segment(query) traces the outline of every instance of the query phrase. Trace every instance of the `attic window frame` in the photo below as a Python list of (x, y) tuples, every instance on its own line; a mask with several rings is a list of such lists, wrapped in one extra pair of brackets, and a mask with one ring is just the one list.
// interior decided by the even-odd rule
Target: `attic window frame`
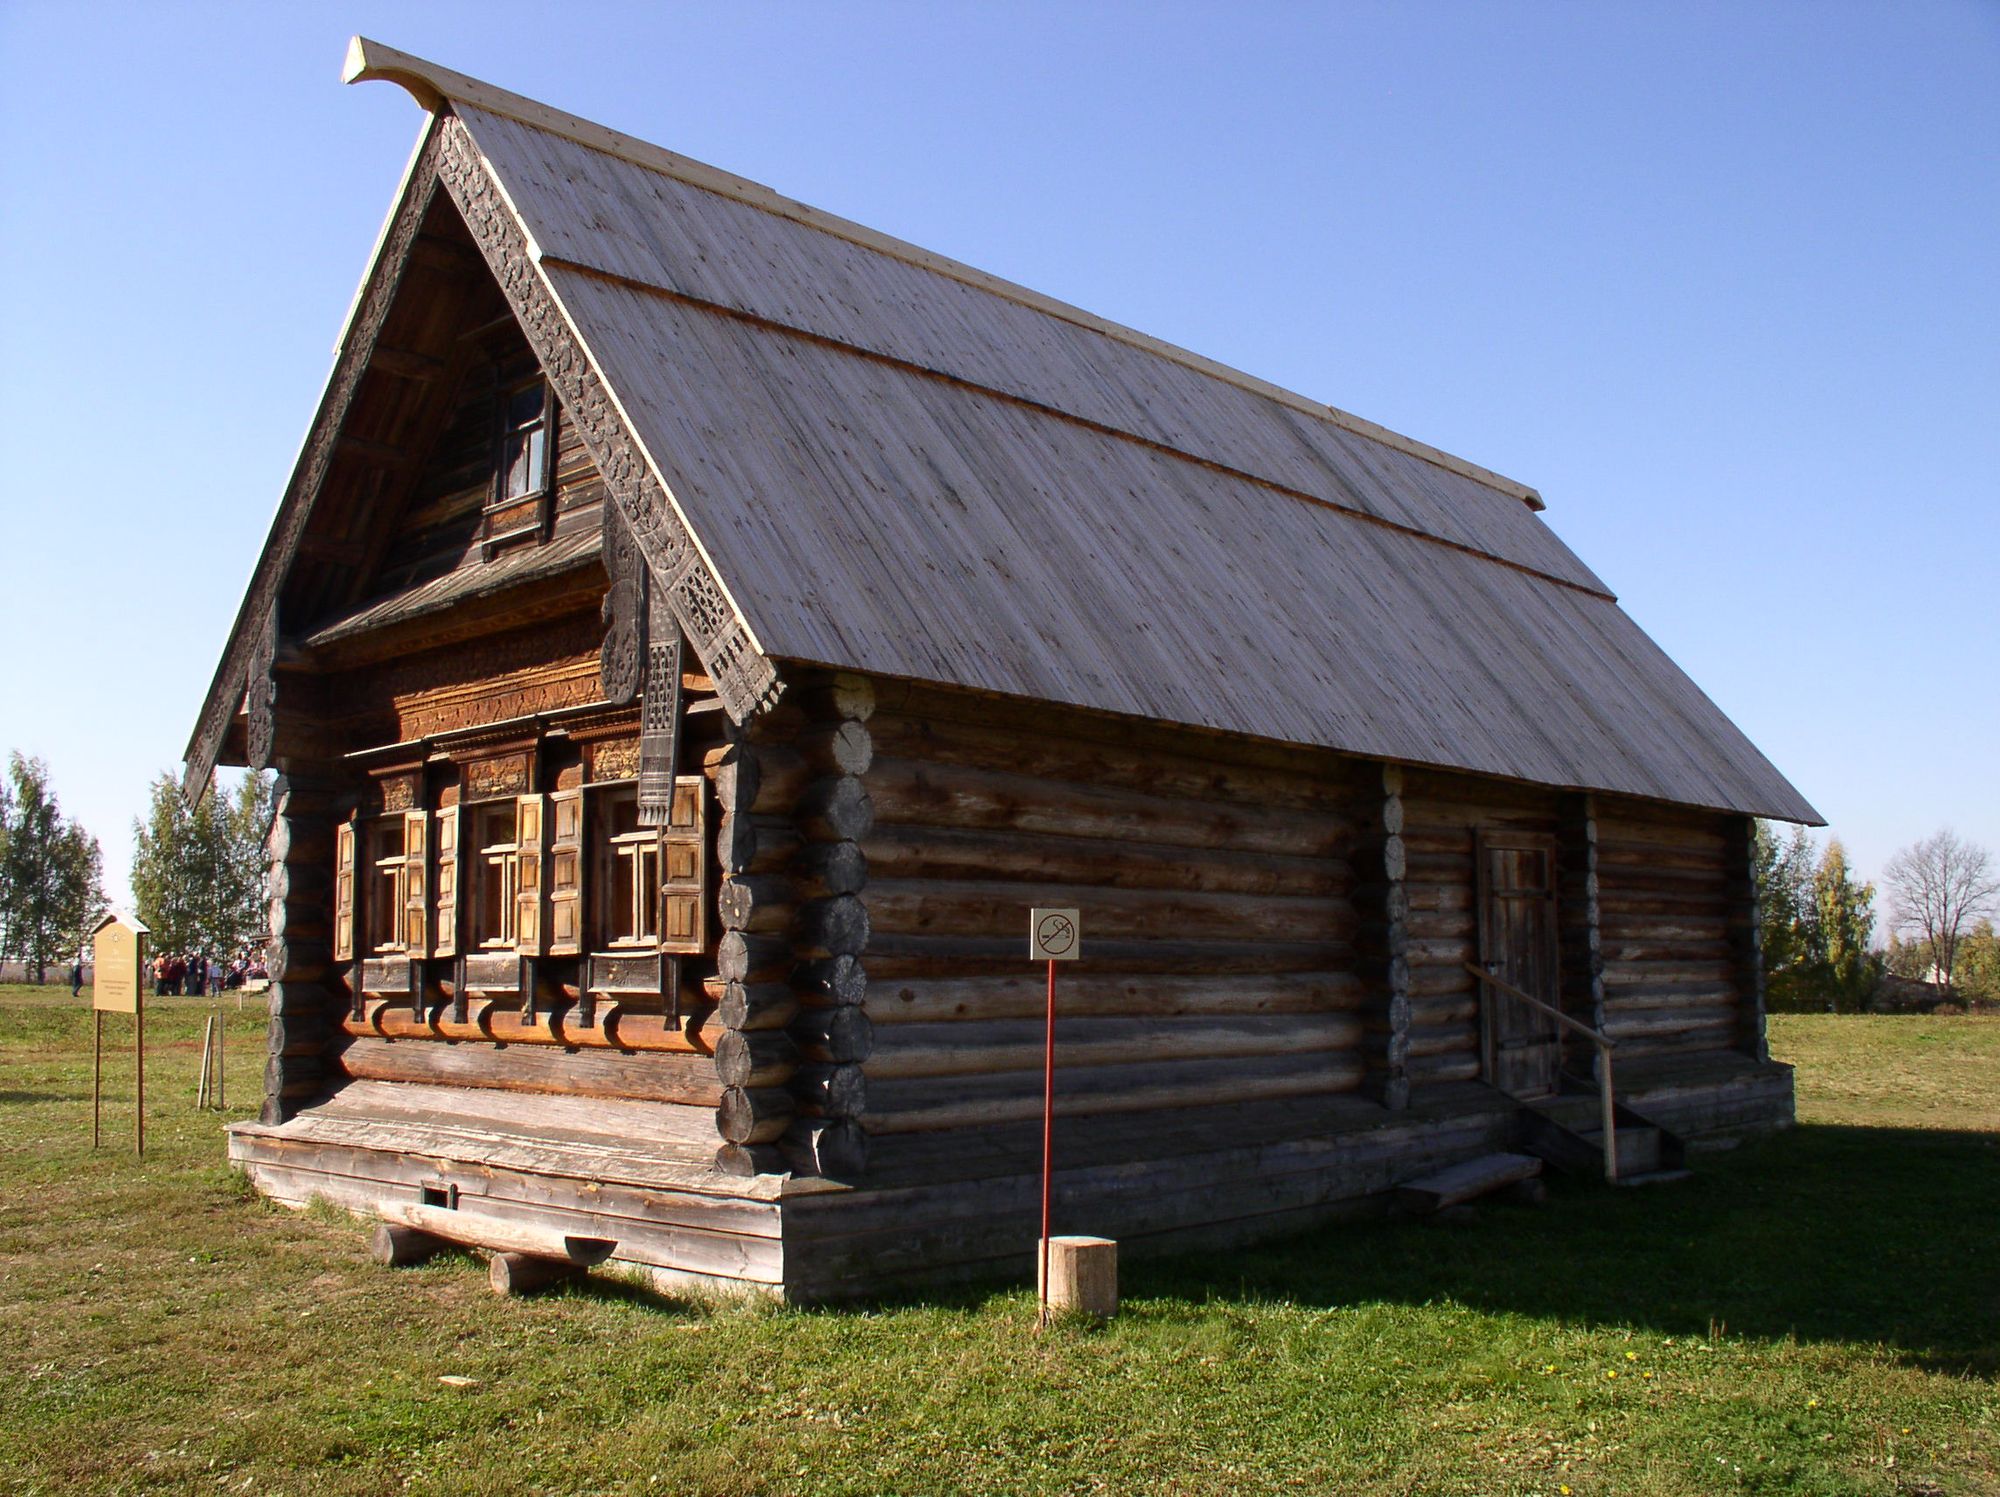
[[(494, 404), (491, 487), (482, 511), (480, 537), (482, 559), (490, 559), (507, 544), (529, 538), (540, 543), (549, 537), (553, 503), (558, 404), (551, 383), (538, 371), (532, 376), (503, 384), (497, 392)], [(510, 450), (515, 442), (528, 439), (538, 431), (542, 437), (539, 461), (526, 489), (513, 495), (505, 492), (511, 468)], [(518, 396), (537, 387), (542, 395), (539, 414), (531, 420), (516, 422), (511, 415)]]

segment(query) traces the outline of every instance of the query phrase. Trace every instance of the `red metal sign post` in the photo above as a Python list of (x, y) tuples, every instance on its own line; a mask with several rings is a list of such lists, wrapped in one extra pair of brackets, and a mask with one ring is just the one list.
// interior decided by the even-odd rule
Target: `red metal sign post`
[(1045, 1042), (1042, 1179), (1038, 1282), (1039, 1303), (1038, 1324), (1045, 1326), (1050, 1322), (1050, 1258), (1053, 1144), (1053, 1111), (1057, 961), (1074, 960), (1080, 953), (1080, 920), (1075, 909), (1031, 909), (1030, 955), (1047, 963), (1047, 992)]

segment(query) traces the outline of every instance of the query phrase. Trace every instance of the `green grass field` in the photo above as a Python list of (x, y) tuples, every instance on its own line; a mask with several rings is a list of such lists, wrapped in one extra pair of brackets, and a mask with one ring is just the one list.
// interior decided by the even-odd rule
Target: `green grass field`
[[(1332, 1229), (1259, 1250), (1125, 1266), (1126, 1313), (1106, 1328), (1034, 1332), (1032, 1294), (1004, 1284), (950, 1298), (823, 1312), (672, 1301), (614, 1282), (531, 1301), (498, 1301), (468, 1256), (395, 1272), (371, 1266), (359, 1224), (331, 1212), (291, 1214), (258, 1201), (222, 1165), (221, 1117), (193, 1110), (193, 1069), (204, 1003), (168, 999), (150, 1015), (148, 1155), (130, 1155), (129, 1020), (113, 1019), (106, 1149), (89, 1151), (89, 1016), (64, 990), (0, 989), (0, 1492), (577, 1493), (1333, 1492), (1346, 1493), (2000, 1493), (2000, 1019), (1774, 1017), (1773, 1050), (1799, 1066), (1800, 1129), (1699, 1161), (1696, 1180), (1637, 1192), (1559, 1181), (1548, 1207), (1491, 1206), (1463, 1227), (1394, 1222)], [(250, 1112), (261, 1072), (262, 1018), (229, 1000), (232, 1116)]]

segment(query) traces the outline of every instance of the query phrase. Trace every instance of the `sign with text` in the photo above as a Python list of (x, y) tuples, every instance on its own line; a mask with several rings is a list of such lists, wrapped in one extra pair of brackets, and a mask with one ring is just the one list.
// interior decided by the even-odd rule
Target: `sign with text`
[(99, 1012), (138, 1013), (142, 999), (144, 977), (143, 964), (143, 931), (114, 916), (101, 924), (93, 938), (94, 967), (93, 990), (93, 1008)]
[(1041, 961), (1065, 961), (1078, 959), (1080, 955), (1080, 915), (1077, 909), (1034, 908), (1030, 913), (1030, 959)]

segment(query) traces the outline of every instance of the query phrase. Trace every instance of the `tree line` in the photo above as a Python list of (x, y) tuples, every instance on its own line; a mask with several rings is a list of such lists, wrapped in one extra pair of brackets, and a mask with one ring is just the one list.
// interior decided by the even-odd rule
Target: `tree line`
[[(135, 915), (149, 930), (153, 951), (222, 956), (265, 939), (266, 841), (272, 809), (272, 777), (254, 773), (227, 792), (212, 777), (210, 793), (196, 809), (187, 807), (175, 776), (165, 772), (153, 781), (147, 818), (133, 823), (135, 850), (131, 878)], [(0, 960), (21, 962), (34, 982), (47, 982), (50, 967), (64, 972), (83, 954), (92, 930), (107, 908), (99, 840), (63, 813), (45, 761), (14, 751), (0, 789)]]
[(1976, 1003), (2000, 1003), (2000, 944), (1992, 919), (2000, 906), (2000, 883), (1989, 852), (1945, 829), (1900, 850), (1883, 869), (1883, 882), (1890, 901), (1887, 947), (1874, 946), (1876, 886), (1856, 880), (1837, 836), (1818, 853), (1804, 827), (1785, 832), (1762, 820), (1753, 829), (1753, 865), (1759, 895), (1767, 1006), (1774, 1010), (1858, 1012), (1897, 996), (1892, 978), (1908, 985), (1907, 997)]

